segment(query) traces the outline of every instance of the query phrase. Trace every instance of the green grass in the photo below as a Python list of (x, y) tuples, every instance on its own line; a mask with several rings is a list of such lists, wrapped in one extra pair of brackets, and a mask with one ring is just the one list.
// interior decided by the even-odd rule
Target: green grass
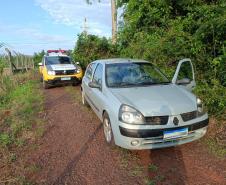
[(156, 185), (156, 184), (155, 180), (149, 179), (145, 179), (144, 182), (145, 185)]
[(5, 94), (2, 94), (1, 99), (2, 100), (0, 108), (0, 115), (4, 115), (4, 112), (8, 111), (10, 114), (3, 118), (3, 122), (0, 127), (3, 131), (0, 135), (0, 145), (7, 146), (13, 144), (17, 144), (21, 146), (22, 140), (18, 138), (23, 136), (23, 131), (31, 130), (34, 125), (37, 121), (37, 116), (35, 116), (38, 112), (42, 111), (43, 99), (42, 94), (38, 91), (39, 86), (36, 81), (28, 81), (24, 83), (16, 85), (16, 86)]
[(157, 166), (153, 164), (149, 164), (148, 169), (148, 170), (152, 172), (156, 172), (158, 169), (158, 167)]
[(211, 138), (206, 138), (204, 141), (205, 143), (208, 147), (211, 153), (218, 157), (223, 158), (225, 158), (226, 156), (226, 148), (218, 144), (215, 139)]
[(158, 175), (156, 176), (152, 179), (147, 178), (147, 179), (144, 180), (144, 184), (147, 185), (154, 185), (159, 184), (159, 183), (164, 181), (165, 180), (165, 176), (161, 175)]
[(129, 173), (131, 176), (136, 177), (141, 176), (144, 170), (144, 167), (140, 166), (136, 165), (138, 166), (134, 166)]
[[(25, 166), (24, 156), (20, 153), (28, 153), (33, 150), (36, 143), (36, 139), (42, 136), (44, 132), (44, 127), (45, 121), (39, 116), (43, 111), (43, 105), (44, 100), (42, 92), (40, 89), (39, 79), (34, 76), (37, 76), (37, 72), (32, 71), (25, 73), (21, 73), (11, 76), (4, 78), (4, 80), (0, 82), (1, 87), (0, 90), (0, 156), (5, 156), (2, 158), (0, 158), (0, 163), (5, 166), (4, 170), (0, 171), (0, 183), (7, 184), (32, 184), (25, 176), (27, 170), (35, 173), (41, 169), (34, 165), (30, 164), (30, 168), (26, 169)], [(0, 76), (1, 80), (4, 77)]]

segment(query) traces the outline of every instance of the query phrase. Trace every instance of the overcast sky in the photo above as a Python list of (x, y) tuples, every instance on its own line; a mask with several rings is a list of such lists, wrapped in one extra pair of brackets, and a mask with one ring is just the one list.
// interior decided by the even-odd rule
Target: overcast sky
[(109, 37), (111, 36), (111, 23), (110, 0), (102, 0), (100, 4), (97, 0), (91, 5), (87, 5), (86, 0), (9, 0), (1, 2), (0, 21), (0, 42), (6, 42), (13, 50), (26, 54), (32, 54), (43, 49), (56, 49), (60, 48), (65, 49), (73, 49), (77, 38), (77, 34), (82, 33), (84, 18), (87, 17), (88, 32), (97, 35)]

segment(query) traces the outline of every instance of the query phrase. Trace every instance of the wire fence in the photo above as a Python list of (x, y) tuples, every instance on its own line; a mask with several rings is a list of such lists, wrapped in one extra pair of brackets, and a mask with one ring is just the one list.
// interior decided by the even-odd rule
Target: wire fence
[(29, 70), (34, 68), (34, 61), (32, 56), (22, 54), (11, 49), (10, 48), (8, 45), (2, 42), (0, 42), (0, 74), (3, 75), (13, 75), (14, 73), (21, 72), (25, 72)]

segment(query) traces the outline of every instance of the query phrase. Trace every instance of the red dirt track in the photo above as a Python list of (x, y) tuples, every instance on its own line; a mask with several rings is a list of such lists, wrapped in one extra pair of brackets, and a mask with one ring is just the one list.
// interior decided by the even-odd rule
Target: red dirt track
[[(45, 90), (46, 130), (43, 137), (39, 141), (39, 145), (38, 149), (30, 154), (29, 161), (34, 161), (36, 165), (40, 167), (39, 171), (30, 176), (31, 180), (39, 184), (54, 184), (59, 185), (63, 184), (72, 185), (131, 185), (141, 184), (188, 185), (226, 185), (226, 160), (218, 158), (209, 153), (203, 144), (199, 141), (177, 147), (156, 150), (132, 151), (128, 151), (118, 148), (120, 147), (111, 148), (107, 146), (104, 140), (103, 132), (101, 123), (92, 111), (92, 110), (81, 105), (79, 87), (57, 87)], [(149, 170), (150, 163), (158, 168), (154, 170)], [(73, 93), (79, 97), (75, 98)], [(68, 92), (69, 88), (73, 92)]]

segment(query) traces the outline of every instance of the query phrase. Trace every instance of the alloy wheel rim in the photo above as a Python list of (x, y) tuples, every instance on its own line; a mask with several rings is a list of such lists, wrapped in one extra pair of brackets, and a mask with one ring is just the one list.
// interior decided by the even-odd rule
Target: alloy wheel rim
[(104, 126), (103, 124), (104, 128), (104, 133), (106, 141), (109, 143), (111, 142), (112, 135), (111, 130), (111, 126), (109, 120), (105, 118), (104, 121)]

